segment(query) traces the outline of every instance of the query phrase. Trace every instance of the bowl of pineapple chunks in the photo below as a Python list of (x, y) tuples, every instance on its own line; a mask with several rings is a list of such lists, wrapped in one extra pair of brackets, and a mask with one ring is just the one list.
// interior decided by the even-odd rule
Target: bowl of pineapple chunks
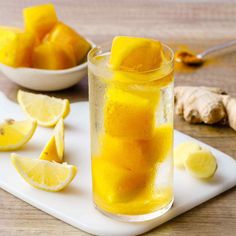
[(35, 90), (42, 91), (53, 91), (67, 88), (75, 84), (83, 78), (87, 73), (87, 55), (91, 48), (95, 47), (94, 43), (82, 36), (72, 28), (66, 24), (58, 20), (53, 4), (44, 4), (38, 6), (28, 7), (23, 9), (24, 29), (10, 27), (0, 26), (0, 70), (12, 81), (24, 87)]

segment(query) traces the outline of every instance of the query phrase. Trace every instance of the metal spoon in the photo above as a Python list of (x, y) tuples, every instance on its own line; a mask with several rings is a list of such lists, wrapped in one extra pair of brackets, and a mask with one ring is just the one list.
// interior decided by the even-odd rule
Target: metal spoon
[(199, 66), (200, 65), (204, 62), (206, 56), (213, 53), (220, 51), (231, 46), (236, 45), (236, 40), (232, 40), (232, 41), (227, 42), (210, 48), (196, 55), (193, 54), (193, 53), (186, 51), (182, 51), (176, 54), (175, 60), (178, 62), (181, 62), (187, 65)]

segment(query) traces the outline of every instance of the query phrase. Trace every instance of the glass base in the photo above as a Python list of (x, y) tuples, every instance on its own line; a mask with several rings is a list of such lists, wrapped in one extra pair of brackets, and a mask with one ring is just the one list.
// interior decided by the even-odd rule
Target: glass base
[(174, 199), (172, 199), (172, 200), (169, 204), (162, 208), (154, 212), (148, 213), (149, 214), (136, 215), (132, 215), (116, 214), (110, 213), (100, 208), (94, 203), (96, 209), (100, 212), (106, 216), (107, 216), (115, 220), (117, 220), (125, 222), (140, 222), (145, 221), (152, 220), (159, 217), (163, 215), (171, 208), (174, 201)]

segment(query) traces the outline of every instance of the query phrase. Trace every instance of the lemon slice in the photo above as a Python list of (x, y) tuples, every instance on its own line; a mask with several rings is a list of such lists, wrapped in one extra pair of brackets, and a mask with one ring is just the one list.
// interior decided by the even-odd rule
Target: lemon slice
[(190, 153), (185, 161), (185, 167), (188, 172), (192, 175), (198, 178), (208, 178), (212, 177), (215, 173), (217, 168), (217, 163), (215, 158), (211, 152), (207, 150), (200, 150)]
[(34, 120), (16, 121), (12, 119), (9, 119), (4, 122), (0, 124), (0, 151), (5, 151), (16, 150), (20, 148), (30, 140), (33, 135), (35, 131), (37, 126), (37, 122)]
[(63, 162), (64, 148), (64, 124), (63, 119), (60, 119), (55, 127), (54, 132), (54, 134), (50, 139), (44, 148), (41, 154), (40, 155), (40, 159), (43, 160), (53, 161), (61, 163)]
[(14, 166), (19, 174), (24, 178), (24, 180), (34, 187), (38, 188), (43, 190), (56, 192), (61, 190), (68, 186), (75, 176), (77, 172), (77, 168), (75, 166), (66, 164), (67, 163), (60, 164), (55, 162), (51, 162), (44, 160), (35, 159), (24, 157), (18, 155), (13, 153), (11, 156), (11, 161)]
[(174, 150), (174, 165), (179, 168), (184, 168), (184, 163), (186, 159), (190, 153), (196, 151), (201, 150), (201, 147), (196, 143), (191, 141), (187, 141), (178, 145)]
[(19, 103), (21, 107), (24, 111), (29, 117), (34, 119), (37, 120), (38, 124), (42, 126), (48, 127), (53, 126), (57, 123), (60, 118), (64, 118), (69, 114), (70, 110), (70, 105), (68, 100), (66, 99), (62, 99), (46, 96), (48, 95), (36, 94), (26, 92), (19, 90), (17, 96), (18, 103)]
[(114, 70), (136, 71), (140, 72), (153, 70), (158, 68), (161, 64), (162, 60), (162, 46), (160, 42), (152, 39), (141, 38), (124, 36), (118, 36), (113, 39), (110, 60), (110, 64)]

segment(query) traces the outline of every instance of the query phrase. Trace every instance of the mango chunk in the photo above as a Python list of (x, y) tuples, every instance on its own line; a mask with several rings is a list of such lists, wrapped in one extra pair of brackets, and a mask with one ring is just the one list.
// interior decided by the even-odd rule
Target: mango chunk
[(16, 67), (27, 67), (31, 66), (31, 56), (35, 41), (34, 37), (31, 33), (25, 32), (23, 32), (19, 29), (3, 27), (0, 27), (0, 62), (9, 66)]
[(155, 117), (155, 109), (152, 103), (147, 99), (124, 91), (119, 89), (113, 88), (109, 88), (106, 95), (106, 103), (104, 107), (104, 122), (105, 132), (113, 136), (122, 137), (127, 137), (135, 139), (147, 139), (152, 137), (154, 131)]
[(33, 32), (37, 38), (41, 40), (54, 26), (58, 21), (57, 18), (56, 12), (54, 7), (53, 4), (45, 4), (41, 5), (35, 6), (25, 8), (23, 11), (24, 22), (26, 30), (26, 31)]
[(44, 40), (51, 42), (55, 42), (60, 45), (64, 45), (67, 44), (71, 45), (74, 51), (74, 53), (76, 57), (77, 64), (81, 63), (86, 56), (91, 47), (90, 43), (84, 38), (80, 35), (74, 30), (70, 27), (65, 24), (61, 23), (58, 23), (47, 36)]
[(146, 148), (145, 152), (149, 154), (149, 158), (150, 164), (151, 162), (154, 167), (157, 163), (160, 163), (164, 161), (168, 156), (172, 154), (173, 138), (173, 127), (172, 125), (167, 123), (168, 124), (163, 124), (156, 128), (155, 131), (153, 138), (146, 142)]
[(144, 149), (145, 145), (143, 141), (137, 140), (117, 138), (118, 137), (113, 137), (107, 134), (105, 134), (101, 137), (100, 142), (100, 154), (103, 159), (117, 166), (125, 168), (129, 170), (136, 171), (142, 171), (143, 169), (147, 170), (151, 168), (153, 166), (149, 164), (149, 156), (145, 154)]
[(204, 179), (212, 177), (215, 173), (217, 169), (217, 164), (216, 160), (214, 156), (210, 151), (206, 150), (199, 150), (190, 153), (184, 163), (186, 170), (192, 175), (198, 178), (200, 178)]
[(33, 54), (32, 60), (33, 66), (34, 68), (55, 70), (64, 69), (70, 68), (76, 66), (76, 59), (73, 53), (73, 48), (69, 45), (59, 45), (56, 43), (48, 42), (44, 42), (46, 43), (41, 44), (34, 49)]
[(201, 149), (200, 145), (195, 142), (190, 141), (186, 141), (178, 145), (174, 150), (174, 165), (179, 168), (184, 168), (184, 163), (187, 158), (191, 152), (193, 152), (201, 150)]
[(107, 161), (100, 157), (94, 157), (92, 160), (93, 192), (108, 203), (119, 202), (127, 201), (133, 198), (143, 190), (144, 190), (149, 179), (149, 172), (135, 172), (131, 170), (116, 166), (116, 165)]
[(130, 37), (126, 36), (118, 36), (113, 39), (110, 60), (110, 64), (114, 70), (118, 70), (133, 71), (143, 72), (153, 70), (159, 68), (161, 64), (162, 60), (162, 46), (160, 42), (155, 40), (143, 38)]

